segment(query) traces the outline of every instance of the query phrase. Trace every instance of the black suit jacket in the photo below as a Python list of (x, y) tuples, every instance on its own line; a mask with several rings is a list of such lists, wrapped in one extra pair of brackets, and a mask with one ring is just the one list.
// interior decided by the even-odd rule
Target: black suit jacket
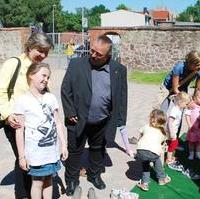
[[(81, 58), (76, 58), (71, 60), (63, 80), (61, 88), (61, 96), (65, 118), (65, 124), (69, 130), (74, 132), (77, 137), (80, 136), (87, 120), (92, 94), (91, 68), (91, 65), (89, 61), (89, 57), (85, 57)], [(109, 62), (110, 69), (111, 87), (112, 108), (111, 112), (111, 116), (109, 119), (107, 128), (106, 133), (106, 138), (113, 141), (115, 134), (117, 126), (126, 125), (127, 109), (127, 72), (126, 67), (116, 62), (111, 59)], [(73, 116), (77, 116), (78, 120), (77, 124), (73, 124), (67, 119)]]

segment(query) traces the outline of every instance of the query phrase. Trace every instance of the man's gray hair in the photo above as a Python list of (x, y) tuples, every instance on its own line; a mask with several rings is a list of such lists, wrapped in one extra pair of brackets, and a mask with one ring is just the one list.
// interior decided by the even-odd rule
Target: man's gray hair
[(99, 41), (105, 44), (108, 44), (109, 46), (108, 55), (111, 56), (112, 54), (112, 48), (113, 42), (112, 41), (108, 36), (104, 35), (100, 35), (97, 39), (97, 42), (99, 42)]

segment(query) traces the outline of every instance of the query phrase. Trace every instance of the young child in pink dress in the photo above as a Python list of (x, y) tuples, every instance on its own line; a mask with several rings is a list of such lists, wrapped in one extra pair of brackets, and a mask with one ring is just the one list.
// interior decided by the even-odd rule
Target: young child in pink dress
[[(193, 160), (195, 155), (196, 158), (200, 159), (200, 90), (196, 90), (194, 93), (193, 98), (194, 104), (194, 108), (190, 109), (187, 109), (185, 113), (186, 115), (186, 119), (189, 130), (186, 138), (188, 142), (189, 146), (189, 154), (188, 158), (189, 160)], [(195, 152), (196, 150), (196, 154), (194, 154), (194, 150)]]

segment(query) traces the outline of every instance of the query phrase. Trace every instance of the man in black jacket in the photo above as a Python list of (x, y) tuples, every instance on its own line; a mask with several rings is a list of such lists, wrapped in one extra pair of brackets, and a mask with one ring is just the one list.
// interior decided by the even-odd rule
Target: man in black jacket
[(104, 168), (103, 160), (105, 153), (106, 138), (114, 139), (117, 126), (121, 126), (126, 124), (127, 108), (127, 72), (125, 67), (111, 59), (112, 41), (106, 36), (104, 35), (97, 38), (90, 50), (90, 56), (81, 58), (72, 59), (70, 63), (62, 83), (61, 92), (61, 96), (65, 118), (65, 124), (68, 130), (68, 150), (69, 154), (66, 163), (65, 179), (67, 186), (66, 191), (67, 195), (73, 195), (75, 189), (79, 184), (79, 177), (80, 161), (87, 139), (89, 146), (89, 156), (90, 166), (87, 170), (87, 180), (93, 183), (94, 186), (99, 189), (105, 189), (106, 185), (101, 178), (101, 173)]

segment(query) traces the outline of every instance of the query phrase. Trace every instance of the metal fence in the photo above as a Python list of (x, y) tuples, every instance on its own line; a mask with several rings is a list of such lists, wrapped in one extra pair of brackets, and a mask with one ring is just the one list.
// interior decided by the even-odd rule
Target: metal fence
[[(54, 49), (51, 53), (55, 55), (65, 55), (69, 58), (76, 57), (82, 57), (88, 55), (90, 50), (90, 42), (88, 34), (85, 33), (84, 35), (81, 33), (47, 33), (52, 40), (54, 44)], [(116, 37), (116, 35), (108, 35), (113, 42), (112, 53), (112, 58), (120, 62), (120, 46), (121, 48), (120, 38)], [(70, 45), (71, 50), (70, 52), (69, 47)]]
[(70, 57), (79, 57), (84, 56), (89, 54), (90, 46), (89, 40), (89, 36), (86, 34), (82, 35), (81, 33), (47, 33), (52, 40), (54, 44), (54, 50), (50, 53), (55, 54), (66, 54), (68, 57), (69, 47), (70, 45), (71, 49)]

